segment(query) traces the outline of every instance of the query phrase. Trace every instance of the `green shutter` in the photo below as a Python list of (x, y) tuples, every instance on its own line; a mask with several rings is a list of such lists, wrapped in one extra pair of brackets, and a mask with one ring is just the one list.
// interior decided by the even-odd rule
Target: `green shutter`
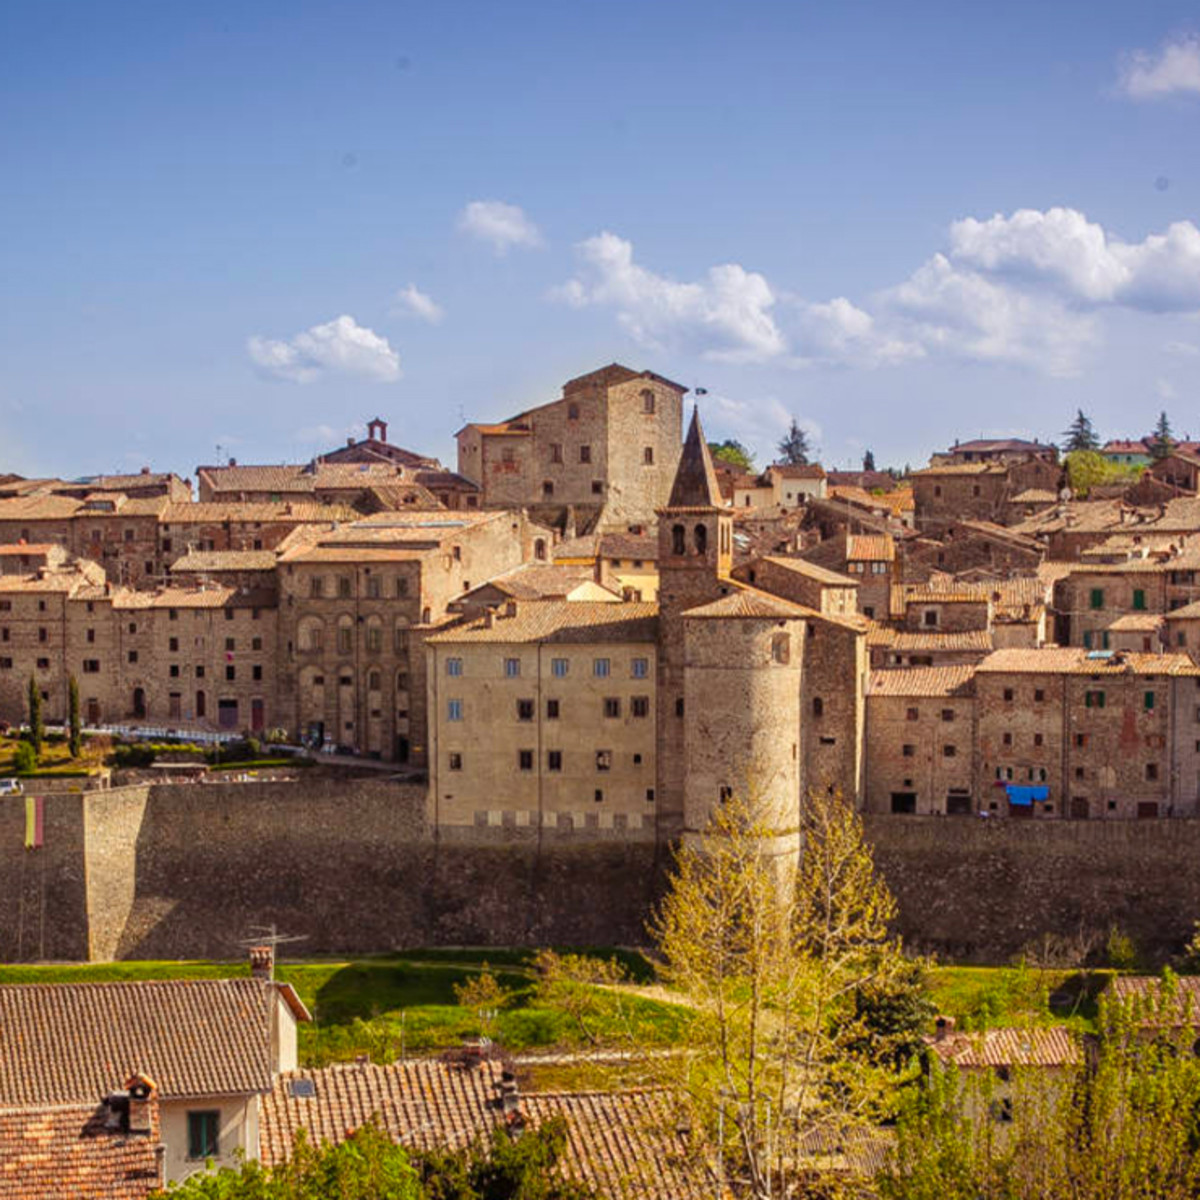
[(1083, 646), (1087, 649), (1091, 649), (1093, 640), (1093, 636), (1091, 631), (1085, 631), (1083, 634)]
[(1146, 608), (1145, 591), (1142, 589), (1134, 589), (1133, 594), (1133, 601), (1132, 606), (1135, 611), (1144, 611)]
[(1144, 708), (1147, 710), (1153, 710), (1155, 706), (1155, 692), (1151, 691), (1144, 692)]
[(1090, 607), (1095, 610), (1102, 609), (1104, 605), (1104, 591), (1100, 588), (1092, 588), (1090, 595)]

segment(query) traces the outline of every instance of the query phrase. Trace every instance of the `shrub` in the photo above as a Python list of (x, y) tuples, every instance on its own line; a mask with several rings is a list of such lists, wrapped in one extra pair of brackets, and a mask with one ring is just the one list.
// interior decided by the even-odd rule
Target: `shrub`
[(17, 743), (13, 755), (13, 767), (18, 774), (25, 775), (33, 773), (37, 767), (37, 754), (32, 744), (23, 740)]

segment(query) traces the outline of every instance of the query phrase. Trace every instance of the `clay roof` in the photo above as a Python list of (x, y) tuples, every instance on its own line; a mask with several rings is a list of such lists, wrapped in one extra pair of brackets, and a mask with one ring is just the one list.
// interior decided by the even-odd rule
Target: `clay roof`
[(1146, 676), (1200, 676), (1200, 670), (1187, 655), (1170, 653), (1154, 654), (1114, 651), (1089, 651), (1082, 648), (1046, 647), (1039, 649), (1005, 648), (994, 651), (977, 666), (978, 673), (1008, 673), (1116, 676), (1127, 674)]
[(1044, 489), (1029, 488), (1010, 498), (1009, 503), (1020, 504), (1040, 503), (1047, 504), (1054, 504), (1059, 497), (1052, 491)]
[(240, 595), (237, 589), (227, 586), (212, 586), (201, 588), (171, 587), (161, 588), (154, 591), (139, 591), (124, 589), (112, 593), (112, 604), (114, 609), (185, 608), (224, 608), (236, 597)]
[(893, 561), (895, 557), (895, 544), (892, 538), (886, 535), (850, 535), (847, 539), (846, 560), (851, 561)]
[(0, 545), (0, 556), (44, 556), (57, 549), (63, 548), (56, 543), (31, 543), (20, 542)]
[(928, 1040), (929, 1050), (945, 1063), (967, 1068), (1016, 1066), (1059, 1067), (1076, 1065), (1082, 1062), (1082, 1051), (1077, 1037), (1067, 1027), (1058, 1026), (1046, 1028), (1015, 1028), (992, 1029), (976, 1033), (958, 1032), (947, 1035), (940, 1040)]
[[(157, 1104), (151, 1105), (152, 1122), (149, 1134), (129, 1135), (105, 1127), (106, 1110), (93, 1102), (68, 1106), (27, 1108), (0, 1111), (0, 1200), (50, 1200), (54, 1197), (72, 1197), (78, 1200), (140, 1200), (158, 1187), (159, 1175), (156, 1150), (161, 1138)], [(128, 1071), (107, 1082), (106, 1093), (122, 1087)]]
[(687, 618), (724, 619), (768, 619), (772, 620), (806, 618), (819, 615), (812, 609), (752, 588), (736, 584), (736, 589), (719, 599), (698, 607), (687, 610), (682, 614)]
[(1111, 622), (1104, 628), (1116, 632), (1150, 632), (1158, 630), (1164, 623), (1164, 616), (1160, 614), (1144, 613), (1126, 613)]
[[(1034, 575), (992, 580), (966, 580), (943, 574), (935, 574), (921, 587), (904, 592), (906, 596), (920, 594), (923, 590), (931, 599), (937, 598), (943, 589), (951, 592), (990, 600), (993, 606), (993, 619), (998, 620), (1025, 618), (1025, 608), (1035, 609), (1045, 605), (1051, 580)], [(1069, 564), (1059, 564), (1069, 568)]]
[(1003, 541), (1039, 553), (1043, 551), (1042, 545), (1034, 539), (1014, 531), (1013, 527), (999, 525), (992, 522), (974, 519), (964, 519), (953, 523), (952, 532), (965, 529), (991, 539)]
[(1149, 455), (1148, 439), (1129, 441), (1112, 440), (1106, 443), (1099, 451), (1103, 454), (1134, 454)]
[(693, 409), (692, 418), (682, 451), (673, 485), (667, 505), (667, 509), (714, 508), (723, 508), (723, 501), (714, 471), (711, 457), (703, 432), (698, 407)]
[(1200, 618), (1200, 601), (1193, 601), (1192, 603), (1170, 611), (1164, 615), (1167, 621), (1175, 619), (1193, 619)]
[(48, 571), (34, 575), (0, 574), (0, 591), (11, 592), (69, 593), (90, 581), (84, 572), (69, 568), (61, 571)]
[(922, 668), (900, 668), (872, 671), (868, 678), (866, 692), (873, 696), (948, 697), (956, 695), (967, 696), (973, 693), (974, 665), (955, 665), (949, 666)]
[(468, 595), (490, 588), (518, 600), (533, 600), (565, 597), (582, 584), (593, 581), (593, 576), (591, 568), (569, 565), (526, 564), (492, 578), (472, 589)]
[(913, 587), (905, 590), (905, 603), (931, 603), (944, 604), (965, 603), (976, 604), (988, 602), (989, 596), (984, 592), (975, 591), (965, 587), (949, 586), (944, 590), (939, 588)]
[(824, 567), (804, 559), (775, 555), (763, 556), (763, 561), (804, 576), (828, 586), (849, 587), (859, 587), (859, 580), (852, 577)]
[(830, 487), (857, 487), (869, 492), (877, 490), (889, 491), (896, 487), (896, 480), (885, 471), (850, 471), (828, 470), (827, 480)]
[(997, 474), (1007, 474), (1007, 468), (1004, 464), (991, 462), (977, 462), (973, 463), (953, 463), (931, 466), (911, 472), (911, 477), (916, 478), (942, 476)]
[(490, 621), (486, 616), (427, 638), (428, 643), (449, 645), (471, 643), (526, 643), (533, 642), (590, 644), (655, 642), (657, 635), (658, 605), (650, 603), (587, 601), (571, 601), (555, 599), (518, 602), (515, 615), (510, 616), (498, 611)]
[(883, 509), (888, 511), (894, 516), (914, 510), (915, 504), (912, 490), (908, 488), (890, 490), (877, 495), (855, 486), (839, 485), (829, 489), (830, 498), (849, 502), (870, 510)]
[(414, 507), (428, 509), (439, 509), (443, 507), (434, 494), (424, 485), (416, 482), (408, 481), (386, 485), (376, 484), (367, 489), (367, 493), (380, 504), (388, 508)]
[[(1164, 981), (1160, 976), (1115, 976), (1104, 993), (1124, 1002), (1167, 999), (1167, 992), (1163, 987)], [(1193, 1021), (1200, 1020), (1200, 976), (1176, 976), (1173, 982), (1175, 1001), (1188, 1013)]]
[(918, 631), (897, 631), (890, 644), (896, 652), (921, 652), (925, 651), (948, 652), (974, 652), (989, 653), (993, 648), (992, 634), (986, 630), (961, 631), (930, 632)]
[(813, 463), (799, 464), (775, 463), (768, 466), (764, 474), (773, 472), (783, 478), (794, 479), (826, 479), (826, 472), (820, 464)]
[(186, 553), (174, 561), (170, 568), (173, 572), (272, 571), (276, 564), (276, 553), (272, 550), (210, 551), (193, 551)]
[(213, 502), (170, 502), (159, 516), (163, 524), (186, 524), (232, 522), (292, 523), (350, 521), (359, 519), (361, 514), (347, 505), (297, 502), (260, 502), (217, 501)]
[(184, 482), (172, 472), (153, 473), (148, 471), (134, 474), (104, 475), (95, 476), (85, 480), (88, 486), (101, 491), (115, 491), (150, 486), (160, 486), (170, 484), (173, 480)]
[(599, 552), (602, 557), (623, 560), (628, 559), (655, 562), (658, 556), (658, 542), (655, 536), (646, 534), (638, 535), (627, 533), (607, 533), (601, 535), (599, 543)]
[(135, 1069), (153, 1078), (163, 1099), (266, 1092), (272, 1085), (271, 1032), (273, 1009), (281, 995), (308, 1019), (291, 988), (256, 979), (236, 979), (18, 985), (0, 985), (0, 1107), (63, 1104), (91, 1101), (110, 1091)]
[(82, 501), (71, 497), (54, 495), (31, 495), (7, 498), (0, 500), (0, 522), (8, 520), (53, 520), (69, 518), (82, 509)]
[[(343, 1065), (282, 1075), (261, 1108), (262, 1160), (268, 1167), (286, 1160), (297, 1131), (306, 1129), (310, 1142), (339, 1141), (372, 1118), (401, 1144), (420, 1150), (463, 1147), (506, 1119), (498, 1103), (501, 1067), (490, 1061), (471, 1069), (434, 1060), (411, 1060), (386, 1066)], [(657, 1089), (600, 1093), (531, 1093), (518, 1096), (519, 1115), (535, 1126), (555, 1116), (566, 1120), (567, 1142), (561, 1168), (569, 1178), (590, 1182), (612, 1200), (641, 1197), (651, 1200), (697, 1200), (709, 1194), (701, 1165), (686, 1153), (678, 1135), (668, 1094)], [(291, 1095), (296, 1078), (310, 1081), (314, 1095), (304, 1099)]]

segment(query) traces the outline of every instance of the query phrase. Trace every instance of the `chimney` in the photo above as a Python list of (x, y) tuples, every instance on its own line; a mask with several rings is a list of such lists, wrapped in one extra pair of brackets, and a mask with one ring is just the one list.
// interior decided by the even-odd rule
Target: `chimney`
[(237, 459), (234, 457), (230, 457), (228, 464), (231, 467), (237, 467)]
[(128, 1133), (132, 1136), (151, 1136), (153, 1132), (156, 1084), (142, 1072), (137, 1072), (125, 1083), (129, 1098), (128, 1105)]
[(252, 978), (269, 981), (273, 980), (274, 963), (274, 948), (269, 945), (261, 945), (250, 948), (249, 955)]
[(507, 618), (514, 618), (517, 614), (517, 601), (510, 599), (505, 602), (504, 607), (504, 616)]
[(350, 435), (347, 439), (347, 447), (353, 447), (355, 444), (355, 439)]
[(482, 626), (486, 629), (491, 629), (494, 624), (494, 613), (493, 609), (489, 608), (484, 612), (482, 619)]
[(146, 465), (141, 468), (140, 474), (144, 476), (149, 475), (151, 472), (149, 465)]

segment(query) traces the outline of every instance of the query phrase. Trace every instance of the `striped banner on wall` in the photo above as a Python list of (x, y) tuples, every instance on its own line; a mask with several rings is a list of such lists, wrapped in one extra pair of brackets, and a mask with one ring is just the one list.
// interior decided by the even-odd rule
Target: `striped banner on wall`
[(26, 849), (42, 847), (44, 839), (44, 796), (26, 796), (26, 806), (25, 839), (24, 844)]

